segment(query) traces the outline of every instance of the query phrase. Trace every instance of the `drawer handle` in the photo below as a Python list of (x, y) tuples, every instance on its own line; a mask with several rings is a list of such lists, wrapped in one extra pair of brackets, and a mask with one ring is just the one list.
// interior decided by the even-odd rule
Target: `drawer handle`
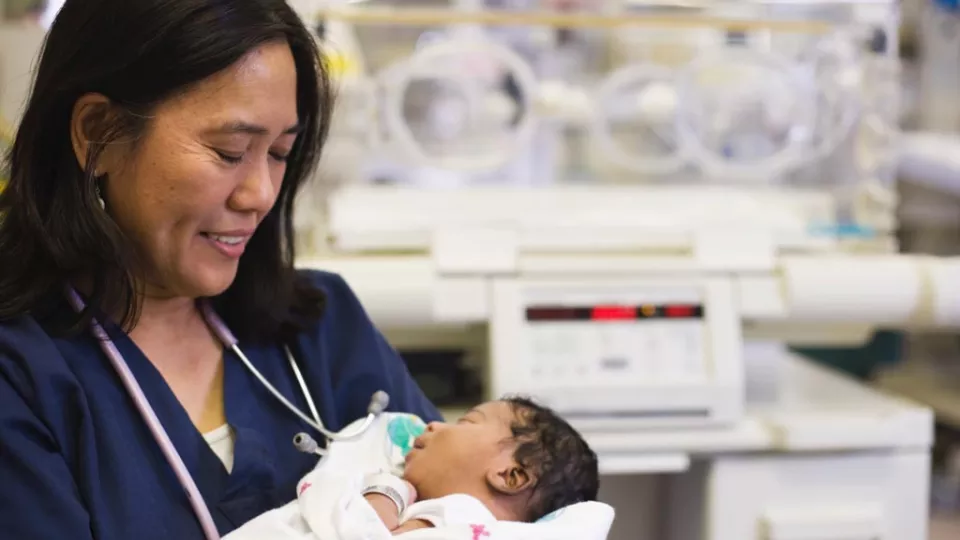
[(766, 540), (883, 540), (883, 522), (882, 513), (877, 505), (866, 504), (858, 506), (851, 506), (844, 508), (806, 508), (774, 509), (766, 512), (762, 520)]
[(678, 473), (687, 471), (690, 466), (690, 459), (687, 454), (677, 453), (651, 454), (603, 454), (599, 455), (599, 472), (604, 475), (633, 474)]

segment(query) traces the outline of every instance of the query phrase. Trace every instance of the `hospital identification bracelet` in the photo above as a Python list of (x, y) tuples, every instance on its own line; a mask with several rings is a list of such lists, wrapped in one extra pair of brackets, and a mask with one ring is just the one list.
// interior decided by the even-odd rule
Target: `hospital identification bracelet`
[(408, 487), (402, 479), (390, 473), (376, 473), (368, 475), (364, 478), (364, 487), (361, 493), (364, 495), (375, 493), (383, 495), (389, 498), (397, 507), (399, 516), (405, 511), (410, 493)]

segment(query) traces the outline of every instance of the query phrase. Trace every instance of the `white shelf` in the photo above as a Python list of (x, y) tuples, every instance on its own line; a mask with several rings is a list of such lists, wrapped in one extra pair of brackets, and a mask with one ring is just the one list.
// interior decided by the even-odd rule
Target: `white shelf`
[(880, 376), (874, 385), (878, 388), (902, 396), (933, 409), (939, 420), (952, 426), (960, 428), (960, 382), (945, 377), (931, 369), (914, 367), (888, 371)]

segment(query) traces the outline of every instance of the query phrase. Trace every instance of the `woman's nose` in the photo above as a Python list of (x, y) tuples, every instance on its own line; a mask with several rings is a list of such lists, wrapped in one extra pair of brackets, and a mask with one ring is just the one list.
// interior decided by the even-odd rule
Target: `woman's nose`
[(244, 212), (252, 211), (261, 214), (266, 214), (272, 208), (277, 196), (278, 186), (274, 178), (274, 172), (270, 168), (270, 164), (264, 164), (251, 169), (247, 176), (235, 191), (231, 199), (231, 206), (233, 210)]

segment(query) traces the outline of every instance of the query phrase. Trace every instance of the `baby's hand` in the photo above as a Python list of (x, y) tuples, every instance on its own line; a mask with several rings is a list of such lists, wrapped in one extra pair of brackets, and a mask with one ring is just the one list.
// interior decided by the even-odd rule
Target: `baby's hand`
[(406, 502), (408, 507), (418, 501), (418, 494), (416, 489), (413, 484), (406, 480), (404, 482), (408, 488), (409, 492), (409, 496)]
[(396, 536), (415, 530), (425, 528), (431, 528), (433, 525), (429, 522), (419, 519), (411, 519), (391, 531), (392, 535)]

